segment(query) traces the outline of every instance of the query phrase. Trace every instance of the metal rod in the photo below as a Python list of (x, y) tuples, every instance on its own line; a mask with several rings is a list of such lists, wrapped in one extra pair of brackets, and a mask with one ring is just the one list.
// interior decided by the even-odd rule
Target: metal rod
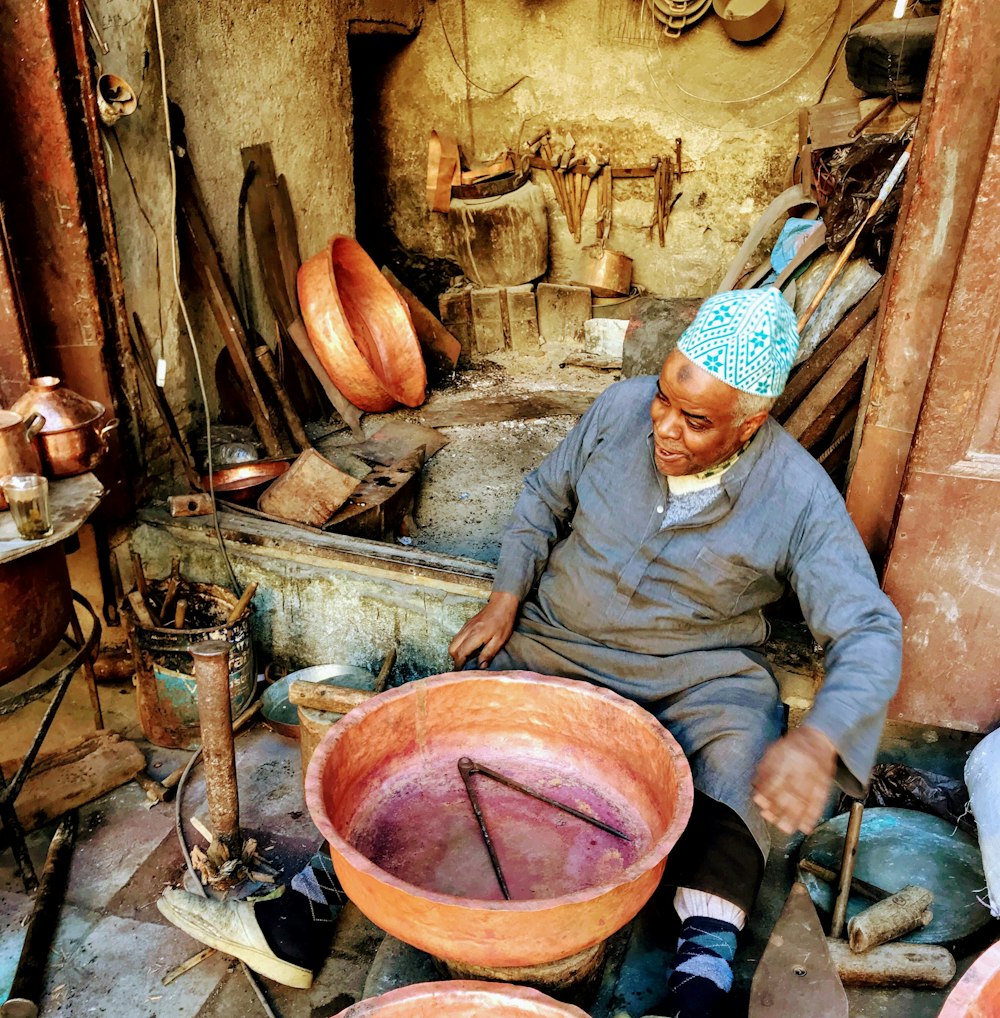
[(500, 864), (481, 810), (477, 795), (471, 783), (471, 775), (477, 772), (476, 765), (467, 757), (462, 757), (457, 764), (481, 832), (493, 868), (503, 895), (507, 901), (511, 898)]
[(77, 815), (75, 810), (63, 819), (52, 838), (29, 920), (18, 964), (7, 1000), (0, 1008), (2, 1018), (34, 1018), (38, 1013), (44, 984), (45, 972), (65, 892), (77, 830)]
[(193, 661), (196, 684), (201, 740), (205, 763), (206, 794), (214, 836), (229, 853), (229, 858), (238, 858), (241, 850), (241, 837), (239, 825), (239, 806), (229, 680), (230, 645), (227, 641), (215, 640), (194, 644), (189, 648)]
[[(837, 872), (809, 858), (804, 858), (798, 864), (799, 869), (806, 873), (812, 874), (827, 884), (838, 885), (840, 877)], [(852, 892), (872, 901), (881, 901), (891, 896), (891, 892), (856, 877), (851, 880), (850, 888)]]
[(859, 841), (864, 804), (856, 799), (851, 806), (845, 837), (838, 890), (832, 915), (830, 936), (835, 939), (841, 937), (844, 927), (847, 907)]
[(477, 764), (464, 756), (459, 762), (460, 770), (466, 761), (471, 774), (480, 774), (565, 812), (623, 840), (631, 841), (630, 837), (623, 832), (591, 816), (546, 796), (500, 773), (482, 765)]
[[(95, 731), (103, 730), (103, 716), (91, 652), (83, 655), (82, 666), (88, 690), (94, 717)], [(84, 643), (82, 630), (74, 604), (71, 608), (70, 619), (70, 625), (75, 639), (81, 647)]]

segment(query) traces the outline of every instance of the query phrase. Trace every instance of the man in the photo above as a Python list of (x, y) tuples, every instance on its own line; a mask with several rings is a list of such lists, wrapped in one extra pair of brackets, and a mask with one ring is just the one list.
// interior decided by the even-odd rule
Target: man
[[(556, 450), (528, 477), (504, 538), (489, 604), (466, 624), (448, 648), (458, 668), (475, 657), (480, 667), (522, 669), (599, 683), (639, 703), (656, 715), (680, 743), (691, 764), (697, 795), (690, 825), (669, 859), (667, 877), (679, 887), (673, 903), (682, 922), (677, 959), (668, 984), (666, 1014), (688, 1018), (716, 1014), (731, 985), (736, 934), (745, 924), (760, 884), (768, 848), (767, 820), (786, 833), (809, 832), (820, 818), (835, 776), (847, 792), (859, 794), (873, 763), (887, 703), (899, 682), (901, 619), (879, 587), (863, 544), (825, 470), (767, 414), (784, 385), (799, 343), (793, 313), (777, 289), (722, 293), (706, 300), (658, 375), (619, 382), (605, 391)], [(760, 650), (768, 632), (761, 609), (780, 598), (788, 584), (796, 592), (808, 625), (825, 652), (826, 680), (805, 723), (784, 735), (776, 683)]]
[[(490, 603), (464, 626), (449, 648), (457, 667), (519, 668), (594, 682), (627, 696), (652, 711), (675, 736), (691, 762), (697, 796), (690, 824), (669, 858), (669, 879), (679, 887), (674, 902), (682, 922), (678, 959), (668, 983), (667, 1015), (689, 1018), (713, 1014), (731, 985), (736, 933), (744, 926), (760, 883), (768, 847), (767, 820), (787, 833), (810, 830), (821, 815), (834, 775), (849, 792), (859, 793), (874, 759), (886, 705), (899, 679), (900, 617), (879, 588), (872, 567), (842, 500), (823, 469), (767, 415), (783, 387), (798, 344), (793, 313), (776, 289), (727, 293), (708, 298), (658, 376), (618, 382), (602, 394), (563, 443), (528, 478), (505, 535)], [(291, 985), (308, 986), (329, 945), (330, 919), (342, 900), (326, 859), (320, 856), (280, 895), (264, 902), (210, 903), (181, 891), (167, 891), (158, 906), (171, 921), (203, 942), (241, 958), (257, 970)], [(796, 591), (811, 630), (825, 650), (826, 678), (806, 723), (783, 736), (776, 683), (759, 648), (767, 635), (761, 609), (781, 596), (787, 584)]]

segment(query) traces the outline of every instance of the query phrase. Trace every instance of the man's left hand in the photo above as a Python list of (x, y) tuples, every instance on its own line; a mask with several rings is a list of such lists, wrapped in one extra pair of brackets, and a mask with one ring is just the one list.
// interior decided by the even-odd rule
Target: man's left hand
[(835, 772), (837, 751), (830, 739), (816, 729), (804, 725), (793, 729), (770, 746), (763, 756), (753, 782), (754, 800), (766, 820), (788, 835), (798, 831), (808, 834), (812, 831), (822, 814)]

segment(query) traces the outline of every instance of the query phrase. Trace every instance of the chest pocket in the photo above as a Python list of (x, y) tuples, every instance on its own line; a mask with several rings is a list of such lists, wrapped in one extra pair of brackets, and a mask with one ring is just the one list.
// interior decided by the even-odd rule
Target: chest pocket
[(671, 586), (670, 597), (688, 607), (695, 618), (718, 620), (738, 616), (750, 608), (753, 599), (749, 596), (750, 592), (764, 578), (756, 570), (734, 563), (704, 547), (699, 550), (693, 567)]

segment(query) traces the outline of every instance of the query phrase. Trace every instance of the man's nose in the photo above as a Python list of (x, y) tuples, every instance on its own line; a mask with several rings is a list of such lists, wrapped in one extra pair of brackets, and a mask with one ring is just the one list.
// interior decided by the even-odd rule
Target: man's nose
[(654, 423), (654, 430), (658, 437), (665, 439), (677, 440), (682, 433), (680, 416), (673, 407), (665, 408)]

